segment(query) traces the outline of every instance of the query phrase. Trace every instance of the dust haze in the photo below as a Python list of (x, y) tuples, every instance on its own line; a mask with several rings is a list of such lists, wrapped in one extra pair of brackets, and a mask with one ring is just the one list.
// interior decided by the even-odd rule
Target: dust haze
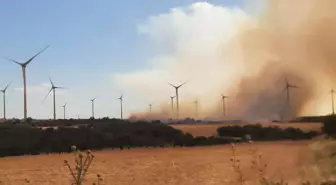
[[(319, 104), (321, 94), (327, 94), (333, 86), (336, 66), (336, 13), (333, 9), (336, 5), (336, 1), (330, 0), (278, 0), (268, 2), (267, 7), (256, 15), (250, 15), (240, 8), (225, 7), (208, 3), (195, 3), (185, 8), (175, 8), (169, 13), (151, 17), (139, 27), (140, 32), (148, 36), (150, 41), (155, 46), (157, 53), (151, 61), (152, 65), (150, 69), (116, 76), (122, 87), (134, 91), (145, 100), (156, 99), (156, 106), (150, 114), (145, 107), (132, 113), (130, 117), (161, 119), (172, 118), (172, 114), (169, 96), (174, 95), (175, 91), (166, 82), (178, 84), (188, 79), (188, 83), (179, 90), (180, 98), (180, 118), (189, 117), (195, 117), (195, 106), (193, 102), (197, 97), (199, 101), (198, 118), (214, 118), (223, 119), (221, 93), (229, 96), (226, 103), (227, 111), (226, 119), (278, 119), (286, 112), (292, 116), (304, 115), (327, 114), (331, 109), (330, 103)], [(301, 87), (290, 91), (291, 104), (290, 114), (286, 104), (285, 75), (289, 83)], [(151, 94), (148, 89), (157, 89)], [(141, 88), (144, 84), (147, 88)]]

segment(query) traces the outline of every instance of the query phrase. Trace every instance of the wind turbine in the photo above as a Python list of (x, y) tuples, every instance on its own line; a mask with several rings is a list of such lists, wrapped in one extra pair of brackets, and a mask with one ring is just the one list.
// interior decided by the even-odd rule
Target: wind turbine
[(195, 105), (195, 119), (199, 118), (198, 117), (198, 100), (196, 100), (194, 101)]
[(177, 119), (179, 119), (179, 100), (178, 93), (178, 89), (187, 83), (188, 82), (185, 82), (177, 86), (173, 85), (170, 83), (168, 84), (175, 88), (176, 94), (176, 101), (177, 105), (176, 106), (176, 111)]
[(92, 99), (90, 99), (92, 106), (92, 118), (94, 118), (94, 102), (96, 99), (96, 97)]
[(226, 116), (226, 112), (225, 99), (229, 97), (228, 96), (222, 95), (221, 94), (222, 98), (222, 102), (223, 106), (222, 104), (223, 108), (223, 115)]
[(285, 87), (286, 91), (286, 95), (287, 105), (288, 110), (287, 110), (289, 114), (291, 114), (291, 110), (290, 97), (290, 89), (293, 88), (299, 88), (298, 86), (290, 84), (288, 81), (287, 77), (285, 77), (286, 86)]
[(123, 93), (118, 99), (120, 100), (121, 110), (121, 119), (123, 119), (123, 105), (122, 107), (123, 103), (122, 105), (123, 101)]
[(8, 58), (4, 58), (15, 63), (21, 66), (22, 70), (23, 78), (23, 82), (24, 88), (23, 86), (24, 96), (24, 120), (28, 119), (27, 118), (27, 99), (26, 82), (26, 68), (29, 63), (32, 62), (33, 59), (46, 50), (49, 46), (47, 46), (44, 48), (32, 57), (25, 62), (23, 63), (21, 63), (15, 60)]
[(289, 108), (290, 106), (290, 88), (300, 88), (297, 86), (293, 85), (288, 82), (287, 77), (285, 77), (286, 85), (285, 89), (286, 87), (287, 100), (287, 104)]
[(152, 105), (154, 103), (152, 103), (150, 104), (149, 105), (149, 111), (151, 114), (152, 110)]
[(172, 116), (174, 113), (174, 106), (173, 99), (176, 97), (174, 96), (170, 96), (171, 102)]
[(66, 118), (66, 109), (67, 103), (66, 103), (61, 107), (63, 107), (64, 117), (64, 121)]
[(8, 88), (12, 82), (9, 82), (6, 87), (2, 90), (0, 90), (3, 94), (3, 110), (4, 108), (3, 112), (4, 110), (3, 117), (5, 121), (6, 119), (6, 92)]
[(55, 86), (53, 82), (49, 76), (50, 84), (51, 82), (51, 87), (48, 93), (43, 100), (44, 103), (45, 100), (51, 92), (52, 90), (53, 92), (53, 116), (55, 121), (56, 119), (56, 96), (55, 89), (61, 89), (64, 87)]
[(335, 113), (334, 104), (334, 95), (335, 91), (333, 89), (329, 92), (331, 93), (332, 105), (332, 115), (336, 114)]

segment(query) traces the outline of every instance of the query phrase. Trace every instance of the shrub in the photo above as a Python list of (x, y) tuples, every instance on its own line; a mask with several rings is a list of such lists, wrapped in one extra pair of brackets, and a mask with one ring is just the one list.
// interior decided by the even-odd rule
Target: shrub
[[(68, 170), (71, 176), (73, 185), (82, 185), (84, 181), (87, 174), (88, 170), (91, 165), (94, 158), (94, 156), (89, 149), (85, 154), (84, 154), (78, 150), (76, 146), (72, 145), (74, 146), (71, 146), (71, 151), (73, 152), (75, 160), (74, 163), (75, 161), (74, 167), (71, 167), (71, 164), (66, 160), (64, 160), (64, 163)], [(99, 185), (102, 183), (102, 179), (100, 175), (98, 173), (97, 178), (97, 183), (93, 183), (93, 185)]]
[(326, 117), (323, 123), (322, 131), (328, 135), (328, 136), (335, 137), (336, 133), (336, 117), (335, 115), (331, 115), (331, 116)]
[(109, 120), (109, 117), (103, 117), (102, 120)]
[(316, 132), (310, 132), (306, 133), (301, 130), (297, 128), (290, 127), (285, 129), (282, 129), (278, 127), (272, 126), (274, 127), (264, 127), (259, 124), (254, 125), (234, 126), (227, 126), (218, 128), (217, 131), (219, 136), (238, 137), (243, 137), (249, 135), (253, 140), (260, 141), (286, 140), (295, 140), (310, 139), (316, 136), (320, 133)]
[(84, 121), (91, 124), (79, 124), (76, 129), (65, 125), (74, 125), (70, 120), (61, 120), (49, 121), (38, 123), (40, 125), (54, 125), (59, 122), (62, 122), (64, 126), (59, 126), (55, 129), (51, 127), (46, 129), (42, 129), (23, 124), (17, 125), (6, 124), (0, 125), (0, 157), (6, 156), (30, 154), (71, 152), (67, 146), (75, 145), (84, 150), (89, 149), (118, 148), (147, 147), (161, 147), (169, 145), (180, 146), (210, 145), (221, 144), (226, 144), (230, 143), (227, 139), (210, 137), (208, 138), (195, 138), (190, 134), (186, 134), (179, 130), (157, 121), (151, 122), (140, 121), (136, 122), (129, 122), (112, 119), (107, 121), (95, 120), (90, 122)]

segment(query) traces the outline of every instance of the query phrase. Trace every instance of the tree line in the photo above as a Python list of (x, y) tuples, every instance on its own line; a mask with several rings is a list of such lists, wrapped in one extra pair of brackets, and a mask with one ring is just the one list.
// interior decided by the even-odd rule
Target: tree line
[[(289, 139), (294, 140), (311, 139), (320, 133), (314, 132), (310, 132), (306, 133), (299, 129), (295, 128), (290, 128), (282, 129), (278, 127), (263, 127), (260, 125), (234, 126), (223, 126), (217, 130), (219, 137), (195, 137), (190, 134), (181, 131), (159, 121), (132, 121), (113, 119), (102, 119), (98, 120), (93, 119), (89, 120), (62, 120), (34, 122), (32, 119), (30, 123), (6, 123), (0, 125), (0, 157), (30, 154), (57, 153), (70, 152), (70, 146), (74, 145), (84, 150), (89, 149), (97, 150), (107, 148), (122, 150), (137, 147), (184, 147), (225, 144), (229, 144), (233, 142), (243, 142), (241, 138), (247, 135), (251, 136), (252, 140), (258, 141), (279, 140)], [(42, 128), (46, 126), (52, 126), (54, 127)]]

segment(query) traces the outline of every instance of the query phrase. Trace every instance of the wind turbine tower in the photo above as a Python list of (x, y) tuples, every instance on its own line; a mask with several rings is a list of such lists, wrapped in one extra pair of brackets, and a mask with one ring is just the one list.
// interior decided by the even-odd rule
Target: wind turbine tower
[(228, 96), (222, 95), (221, 94), (222, 98), (222, 106), (223, 108), (222, 109), (224, 118), (226, 115), (226, 108), (225, 99), (229, 97)]
[(90, 100), (92, 105), (92, 118), (94, 118), (94, 102), (96, 99), (96, 97)]
[(21, 66), (22, 70), (23, 80), (23, 84), (24, 88), (23, 86), (24, 96), (24, 120), (28, 119), (27, 118), (27, 99), (26, 82), (26, 68), (29, 63), (32, 62), (33, 59), (46, 50), (49, 46), (46, 47), (29, 59), (26, 62), (22, 63), (21, 63), (15, 60), (8, 58), (6, 58), (6, 59), (11, 61)]
[(6, 87), (2, 90), (0, 90), (3, 94), (3, 112), (4, 110), (3, 117), (5, 121), (6, 119), (6, 92), (8, 88), (12, 82), (8, 83)]
[(287, 103), (289, 109), (290, 107), (290, 88), (300, 88), (297, 86), (293, 85), (288, 82), (287, 77), (286, 77), (285, 81), (286, 79), (286, 85), (285, 89), (286, 87)]
[(175, 95), (176, 99), (176, 116), (178, 120), (179, 118), (179, 99), (178, 92), (179, 88), (186, 84), (186, 82), (183, 83), (177, 86), (173, 85), (170, 83), (169, 84), (173, 87), (175, 88), (176, 96)]
[(120, 100), (121, 112), (121, 119), (123, 119), (123, 93), (118, 99)]
[(66, 117), (66, 109), (67, 103), (66, 103), (61, 107), (63, 107), (64, 119), (65, 121)]
[(195, 120), (198, 119), (198, 100), (196, 100), (194, 101), (195, 107)]
[(290, 89), (293, 88), (299, 88), (298, 86), (290, 84), (287, 79), (287, 77), (285, 78), (286, 84), (286, 88), (285, 86), (286, 91), (286, 95), (287, 105), (288, 110), (287, 110), (289, 114), (291, 114), (291, 110), (290, 95)]
[(332, 115), (335, 115), (334, 102), (334, 95), (335, 91), (333, 89), (329, 92), (331, 93), (332, 107)]
[(153, 103), (149, 104), (149, 111), (151, 114), (152, 110), (152, 104)]
[(174, 114), (174, 105), (173, 100), (175, 97), (176, 96), (172, 96), (170, 97), (171, 101), (171, 105), (172, 115)]
[(49, 79), (51, 84), (51, 88), (48, 93), (45, 97), (43, 101), (44, 102), (45, 100), (51, 92), (52, 90), (53, 92), (53, 115), (55, 121), (56, 119), (56, 95), (55, 91), (56, 89), (60, 89), (64, 88), (62, 87), (55, 86), (50, 77)]

